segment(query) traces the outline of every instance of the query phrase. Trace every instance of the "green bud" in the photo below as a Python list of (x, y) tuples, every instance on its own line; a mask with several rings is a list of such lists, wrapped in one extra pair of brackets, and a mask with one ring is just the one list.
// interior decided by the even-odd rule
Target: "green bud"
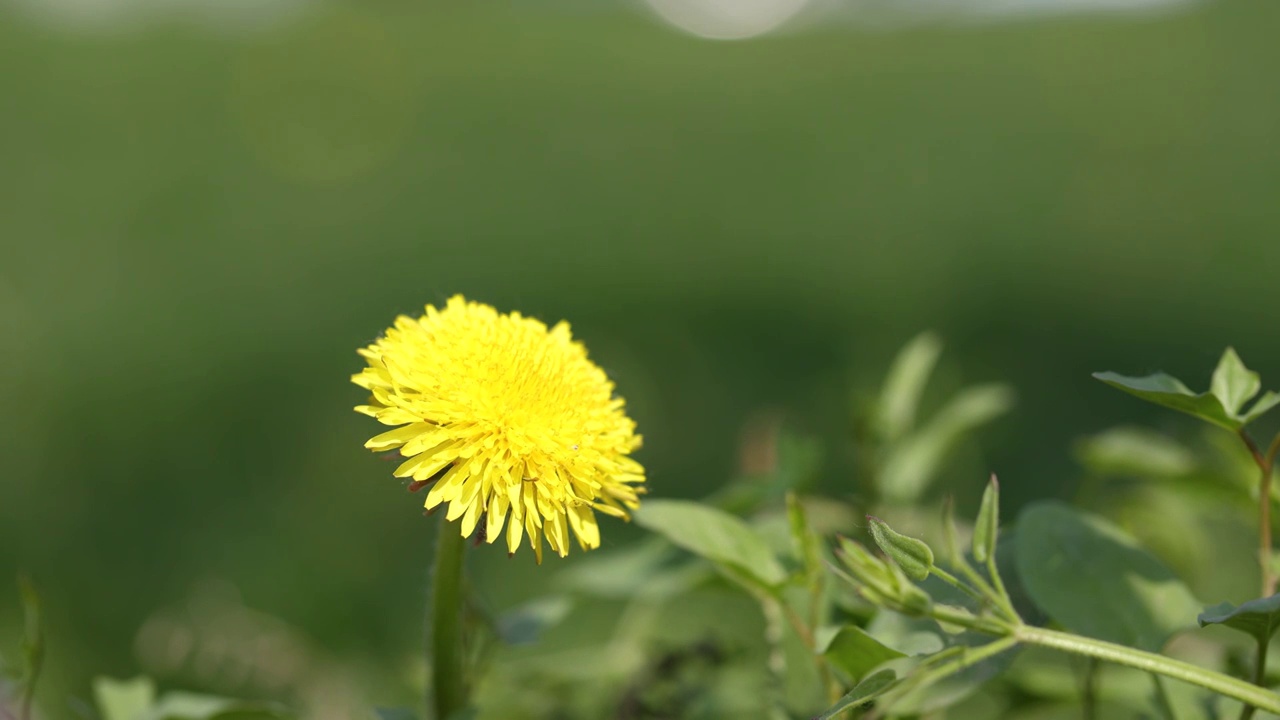
[(999, 523), (999, 487), (997, 477), (993, 474), (984, 492), (974, 531), (972, 548), (974, 557), (978, 563), (984, 563), (995, 556)]
[(934, 556), (932, 550), (923, 541), (902, 535), (894, 531), (883, 521), (873, 516), (867, 516), (873, 538), (877, 544), (912, 580), (921, 581), (927, 578), (934, 565)]

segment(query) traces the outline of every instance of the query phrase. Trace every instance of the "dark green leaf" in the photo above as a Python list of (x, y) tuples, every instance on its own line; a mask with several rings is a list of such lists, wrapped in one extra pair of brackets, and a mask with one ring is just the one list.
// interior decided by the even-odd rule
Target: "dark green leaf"
[(1017, 524), (1016, 566), (1023, 585), (1033, 601), (1052, 618), (1074, 632), (1151, 651), (1159, 650), (1171, 635), (1186, 628), (1200, 606), (1183, 583), (1118, 528), (1101, 518), (1079, 512), (1064, 504), (1052, 501), (1032, 504), (1022, 511)]
[(1013, 406), (1014, 394), (1006, 385), (991, 384), (967, 388), (956, 395), (920, 429), (893, 445), (879, 478), (880, 491), (886, 498), (898, 503), (914, 503), (927, 488), (950, 451), (968, 434), (1007, 412)]
[(1196, 618), (1201, 627), (1213, 624), (1221, 624), (1251, 635), (1260, 643), (1267, 643), (1280, 625), (1280, 593), (1269, 597), (1246, 602), (1237, 607), (1226, 601), (1207, 609)]
[(649, 500), (634, 516), (637, 524), (664, 536), (674, 544), (707, 559), (724, 564), (770, 587), (774, 587), (785, 581), (787, 573), (764, 540), (739, 518), (716, 509), (691, 501), (663, 500)]
[(869, 515), (870, 531), (876, 543), (903, 571), (910, 578), (919, 581), (926, 579), (934, 564), (934, 555), (928, 545), (922, 541), (894, 532), (883, 520)]
[(1232, 347), (1227, 347), (1212, 375), (1210, 390), (1220, 401), (1229, 416), (1237, 417), (1245, 402), (1257, 395), (1261, 388), (1261, 382), (1258, 373), (1248, 370)]
[(854, 682), (861, 680), (868, 672), (883, 663), (906, 655), (885, 645), (857, 626), (847, 625), (837, 630), (821, 651), (825, 658)]
[(100, 676), (93, 681), (93, 688), (96, 704), (104, 720), (148, 720), (155, 700), (155, 683), (149, 677), (140, 677), (125, 681)]
[(879, 403), (879, 411), (883, 435), (887, 441), (892, 442), (907, 432), (913, 425), (920, 398), (941, 352), (942, 344), (936, 335), (927, 331), (915, 337), (901, 350), (895, 359), (885, 380)]
[(498, 620), (498, 632), (504, 642), (510, 645), (521, 645), (535, 642), (541, 635), (544, 630), (557, 624), (568, 615), (573, 606), (573, 602), (568, 596), (555, 595), (536, 599), (525, 603), (503, 614)]
[(999, 487), (997, 477), (993, 474), (984, 492), (975, 525), (972, 545), (972, 549), (975, 560), (980, 563), (986, 563), (988, 559), (995, 556), (999, 524)]
[(409, 708), (398, 707), (396, 708), (376, 708), (374, 712), (377, 720), (417, 720), (417, 715), (415, 711)]
[(868, 677), (856, 686), (824, 713), (813, 720), (832, 720), (848, 710), (864, 705), (871, 701), (891, 688), (897, 683), (896, 674), (893, 670), (883, 670)]

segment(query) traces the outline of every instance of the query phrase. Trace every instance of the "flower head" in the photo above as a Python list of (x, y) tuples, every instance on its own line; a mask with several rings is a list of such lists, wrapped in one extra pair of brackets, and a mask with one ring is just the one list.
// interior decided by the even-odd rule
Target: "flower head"
[(398, 317), (382, 338), (360, 352), (369, 366), (351, 380), (372, 393), (369, 403), (355, 409), (397, 429), (372, 437), (364, 446), (377, 452), (396, 448), (408, 459), (393, 474), (413, 479), (412, 490), (432, 484), (424, 504), (429, 510), (447, 502), (447, 521), (461, 520), (460, 533), (469, 537), (479, 525), (490, 544), (504, 532), (509, 553), (515, 553), (525, 532), (540, 563), (543, 537), (562, 558), (569, 552), (570, 530), (584, 550), (599, 547), (600, 536), (594, 510), (624, 518), (638, 506), (645, 470), (629, 456), (642, 442), (605, 372), (590, 360), (582, 343), (573, 340), (567, 322), (549, 328), (540, 321), (453, 296), (441, 311), (429, 305), (421, 318)]

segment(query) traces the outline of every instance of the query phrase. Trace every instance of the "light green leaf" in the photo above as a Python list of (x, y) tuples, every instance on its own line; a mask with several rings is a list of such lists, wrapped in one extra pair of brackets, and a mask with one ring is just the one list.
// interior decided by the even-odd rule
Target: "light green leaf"
[(1251, 635), (1260, 643), (1266, 644), (1280, 626), (1280, 593), (1269, 597), (1246, 602), (1237, 607), (1228, 602), (1224, 602), (1207, 609), (1196, 618), (1201, 628), (1211, 624), (1221, 624)]
[(895, 444), (887, 457), (879, 479), (880, 489), (885, 498), (898, 503), (911, 503), (918, 499), (927, 488), (950, 451), (968, 434), (1009, 411), (1015, 402), (1012, 390), (1005, 385), (989, 384), (967, 388), (956, 395), (920, 429)]
[(942, 343), (934, 333), (925, 332), (912, 339), (897, 355), (885, 380), (879, 403), (880, 418), (885, 439), (890, 442), (897, 440), (912, 427), (923, 391), (940, 355)]
[(1118, 528), (1102, 518), (1080, 512), (1058, 501), (1034, 503), (1022, 511), (1017, 523), (1016, 566), (1023, 586), (1034, 602), (1052, 618), (1073, 632), (1151, 651), (1158, 651), (1173, 634), (1186, 628), (1200, 606), (1185, 585), (1163, 565)]
[(1255, 396), (1261, 390), (1261, 382), (1258, 373), (1248, 370), (1234, 349), (1229, 346), (1222, 356), (1212, 376), (1210, 390), (1218, 398), (1229, 416), (1237, 418), (1244, 403)]
[(927, 578), (934, 565), (934, 556), (930, 547), (923, 541), (894, 532), (883, 520), (873, 516), (867, 516), (872, 536), (877, 544), (903, 571), (907, 576), (919, 582)]
[(972, 549), (975, 560), (980, 563), (986, 563), (988, 559), (995, 556), (999, 524), (999, 487), (997, 477), (993, 474), (984, 492), (975, 525), (972, 545)]
[(294, 716), (274, 704), (218, 697), (192, 693), (175, 691), (166, 693), (147, 716), (147, 720), (285, 720)]
[(893, 670), (883, 670), (868, 677), (856, 686), (824, 713), (813, 720), (833, 720), (848, 710), (865, 705), (893, 687), (897, 683), (896, 674)]
[(787, 573), (764, 540), (760, 537), (741, 519), (697, 502), (672, 500), (649, 500), (634, 515), (635, 522), (640, 526), (663, 535), (674, 544), (707, 559), (723, 564), (769, 587), (776, 587), (786, 580)]
[(93, 682), (94, 697), (99, 710), (105, 720), (147, 720), (155, 700), (156, 691), (154, 682), (149, 677), (140, 677), (130, 680), (117, 680), (106, 677), (98, 677)]
[(1267, 391), (1258, 399), (1248, 411), (1241, 416), (1241, 419), (1244, 424), (1249, 424), (1270, 410), (1280, 404), (1280, 393), (1273, 391)]
[(1077, 456), (1083, 465), (1093, 472), (1105, 475), (1158, 479), (1183, 477), (1196, 470), (1197, 464), (1194, 455), (1181, 444), (1163, 434), (1144, 428), (1123, 426), (1110, 429), (1085, 439), (1077, 445)]
[(857, 626), (847, 625), (836, 630), (825, 645), (819, 644), (820, 651), (829, 662), (853, 681), (859, 681), (870, 671), (879, 665), (890, 660), (906, 657), (906, 655), (885, 645)]
[(1240, 421), (1230, 416), (1217, 396), (1210, 392), (1197, 394), (1192, 392), (1178, 378), (1162, 373), (1139, 378), (1124, 376), (1111, 372), (1093, 373), (1096, 379), (1147, 401), (1195, 416), (1231, 431), (1236, 431), (1243, 425)]

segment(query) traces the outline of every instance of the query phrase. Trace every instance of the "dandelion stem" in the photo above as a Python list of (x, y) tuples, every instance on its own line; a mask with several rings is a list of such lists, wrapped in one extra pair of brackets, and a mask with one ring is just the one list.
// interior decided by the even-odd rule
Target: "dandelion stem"
[(465, 540), (459, 533), (459, 527), (441, 516), (432, 581), (430, 616), (429, 665), (428, 704), (436, 720), (447, 720), (466, 705), (466, 688), (462, 670), (462, 632), (460, 615), (462, 592), (462, 575)]

